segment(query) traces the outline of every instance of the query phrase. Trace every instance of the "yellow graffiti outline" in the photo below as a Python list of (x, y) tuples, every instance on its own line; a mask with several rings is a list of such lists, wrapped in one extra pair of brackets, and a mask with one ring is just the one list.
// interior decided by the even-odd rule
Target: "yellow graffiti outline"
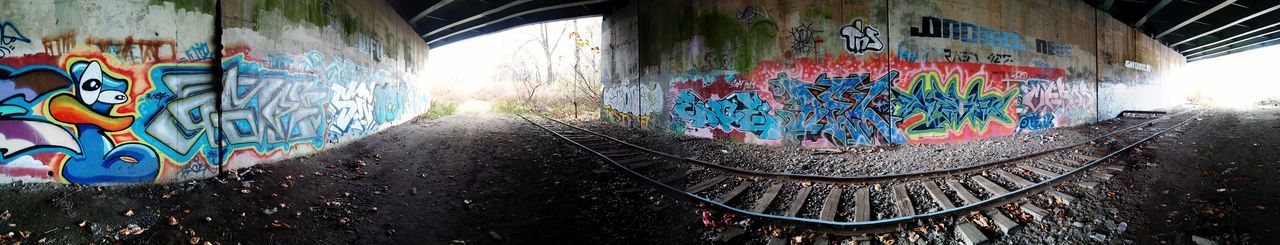
[[(913, 91), (919, 86), (925, 86), (920, 90), (923, 92), (940, 91), (945, 93), (954, 91), (958, 101), (962, 101), (970, 97), (968, 88), (975, 86), (985, 86), (987, 79), (982, 75), (974, 75), (967, 81), (962, 80), (961, 75), (956, 73), (950, 73), (945, 80), (940, 79), (941, 75), (938, 71), (929, 71), (918, 75), (913, 78), (906, 89), (898, 92), (906, 92)], [(912, 138), (927, 138), (946, 137), (953, 134), (962, 134), (966, 127), (977, 133), (985, 133), (992, 122), (1006, 126), (1014, 125), (1013, 118), (1009, 116), (1009, 120), (987, 117), (985, 123), (979, 123), (971, 119), (965, 119), (958, 122), (944, 122), (942, 129), (922, 130), (908, 130), (929, 120), (923, 119), (904, 126), (904, 131)], [(1006, 107), (1019, 97), (1020, 89), (1008, 89), (1009, 91), (1002, 93), (996, 90), (979, 89), (978, 97), (991, 96), (1004, 97)], [(915, 113), (906, 117), (923, 116), (921, 113)], [(896, 105), (895, 110), (901, 109), (901, 105)], [(1002, 111), (1008, 111), (1005, 107)], [(965, 111), (971, 108), (964, 108)], [(961, 90), (957, 88), (966, 88)]]

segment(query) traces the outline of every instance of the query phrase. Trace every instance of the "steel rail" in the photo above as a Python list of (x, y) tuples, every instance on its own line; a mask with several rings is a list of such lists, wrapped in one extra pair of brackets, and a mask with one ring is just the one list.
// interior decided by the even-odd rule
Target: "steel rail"
[(968, 213), (968, 211), (982, 210), (1010, 203), (1033, 194), (1038, 194), (1041, 190), (1059, 185), (1063, 182), (1098, 165), (1104, 161), (1130, 150), (1160, 135), (1186, 124), (1204, 113), (1200, 112), (1196, 115), (1101, 157), (1097, 158), (1058, 176), (1000, 195), (989, 197), (981, 201), (954, 208), (919, 214), (872, 221), (864, 221), (844, 222), (759, 213), (741, 209), (687, 192), (648, 177), (579, 142), (570, 139), (562, 134), (522, 116), (519, 116), (530, 123), (603, 159), (612, 165), (621, 169), (633, 177), (643, 180), (665, 192), (687, 198), (713, 206), (718, 209), (779, 223), (810, 227), (820, 231), (839, 234), (844, 233), (890, 231), (899, 229), (903, 225), (910, 223), (922, 223), (932, 220), (957, 217)]
[(569, 127), (585, 132), (649, 153), (696, 164), (706, 167), (720, 170), (743, 176), (760, 177), (775, 179), (793, 180), (839, 184), (853, 184), (877, 182), (884, 182), (890, 180), (912, 180), (952, 175), (960, 173), (978, 171), (996, 167), (1000, 165), (1033, 158), (1052, 153), (1073, 148), (1135, 129), (1139, 127), (1167, 119), (1173, 116), (1185, 113), (1192, 110), (1185, 110), (1177, 113), (1150, 120), (1122, 129), (1073, 144), (1025, 154), (1003, 159), (967, 165), (967, 166), (945, 169), (871, 176), (837, 176), (770, 172), (746, 169), (722, 165), (670, 154), (630, 143), (613, 137), (562, 122), (552, 118), (544, 118)]

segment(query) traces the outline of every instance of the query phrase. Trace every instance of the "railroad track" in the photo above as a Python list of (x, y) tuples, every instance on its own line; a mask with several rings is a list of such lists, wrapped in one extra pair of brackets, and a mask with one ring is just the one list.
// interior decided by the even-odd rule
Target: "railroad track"
[[(828, 235), (851, 236), (889, 232), (912, 227), (935, 224), (953, 225), (954, 235), (966, 243), (975, 244), (988, 240), (982, 231), (1006, 233), (1018, 228), (1021, 222), (1036, 222), (1053, 214), (1048, 207), (1075, 203), (1076, 196), (1052, 189), (1074, 179), (1084, 179), (1075, 184), (1090, 189), (1109, 179), (1124, 167), (1116, 165), (1095, 169), (1105, 161), (1190, 121), (1200, 114), (1188, 110), (1141, 122), (1082, 142), (1028, 154), (956, 168), (879, 176), (830, 176), (764, 172), (721, 165), (657, 151), (543, 116), (536, 120), (520, 116), (533, 124), (578, 147), (667, 194), (706, 204), (711, 208), (785, 226), (804, 228), (818, 233), (817, 242), (824, 245)], [(769, 244), (782, 244), (783, 240), (774, 238)], [(975, 219), (986, 226), (975, 226)]]

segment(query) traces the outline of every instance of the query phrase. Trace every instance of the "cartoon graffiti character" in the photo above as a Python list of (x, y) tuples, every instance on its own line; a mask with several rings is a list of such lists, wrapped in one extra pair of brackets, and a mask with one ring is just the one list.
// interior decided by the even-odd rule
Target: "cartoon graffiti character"
[[(137, 143), (116, 144), (106, 133), (125, 130), (133, 123), (134, 117), (111, 115), (115, 106), (127, 102), (128, 80), (113, 77), (106, 73), (99, 61), (77, 61), (71, 65), (71, 76), (52, 67), (38, 66), (14, 72), (8, 69), (0, 69), (0, 88), (8, 88), (0, 92), (0, 149), (0, 163), (12, 163), (36, 153), (47, 152), (58, 152), (68, 155), (62, 166), (62, 175), (67, 181), (84, 184), (133, 182), (152, 182), (158, 174), (160, 166), (157, 154), (149, 147)], [(33, 108), (42, 102), (48, 103), (48, 118), (32, 113), (26, 108)], [(72, 131), (49, 121), (55, 121), (71, 125)]]
[(156, 153), (148, 147), (137, 143), (114, 144), (105, 132), (125, 131), (132, 123), (134, 118), (130, 116), (111, 116), (112, 109), (117, 105), (127, 102), (128, 82), (123, 79), (112, 77), (104, 72), (100, 63), (96, 61), (79, 61), (71, 66), (72, 77), (75, 82), (71, 94), (59, 94), (49, 98), (49, 112), (56, 121), (75, 125), (77, 141), (82, 152), (78, 155), (73, 155), (64, 163), (62, 174), (68, 181), (85, 184), (119, 182), (136, 182), (153, 181), (159, 171), (159, 162)]

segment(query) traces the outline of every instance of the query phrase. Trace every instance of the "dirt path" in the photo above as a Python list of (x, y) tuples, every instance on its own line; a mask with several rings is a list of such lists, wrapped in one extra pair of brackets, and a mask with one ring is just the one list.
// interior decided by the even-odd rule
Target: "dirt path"
[(1192, 235), (1232, 244), (1269, 243), (1280, 239), (1280, 229), (1275, 223), (1280, 217), (1280, 179), (1280, 109), (1273, 106), (1260, 109), (1244, 110), (1216, 109), (1206, 114), (1201, 121), (1189, 125), (1190, 129), (1175, 138), (1162, 139), (1158, 144), (1158, 154), (1149, 154), (1148, 161), (1137, 161), (1144, 167), (1131, 179), (1122, 179), (1122, 184), (1138, 187), (1122, 192), (1138, 199), (1137, 206), (1143, 207), (1130, 215), (1141, 217), (1129, 217), (1140, 221), (1134, 238), (1140, 243), (1153, 243), (1157, 241), (1168, 241), (1178, 243), (1191, 242)]
[[(593, 159), (567, 159), (585, 156), (515, 117), (463, 115), (403, 125), (314, 156), (251, 168), (239, 178), (144, 186), (70, 187), (39, 185), (17, 185), (0, 190), (0, 209), (8, 210), (12, 216), (2, 222), (16, 224), (11, 227), (0, 227), (0, 233), (29, 231), (33, 234), (22, 241), (44, 240), (50, 243), (107, 243), (121, 238), (126, 243), (160, 244), (187, 243), (195, 239), (225, 243), (276, 244), (316, 243), (335, 244), (448, 244), (457, 241), (472, 244), (518, 243), (588, 244), (631, 243), (681, 243), (701, 240), (702, 232), (693, 209), (644, 190), (613, 171), (598, 170), (604, 166)], [(137, 235), (119, 235), (130, 223), (147, 230)], [(169, 225), (171, 215), (177, 225)]]

